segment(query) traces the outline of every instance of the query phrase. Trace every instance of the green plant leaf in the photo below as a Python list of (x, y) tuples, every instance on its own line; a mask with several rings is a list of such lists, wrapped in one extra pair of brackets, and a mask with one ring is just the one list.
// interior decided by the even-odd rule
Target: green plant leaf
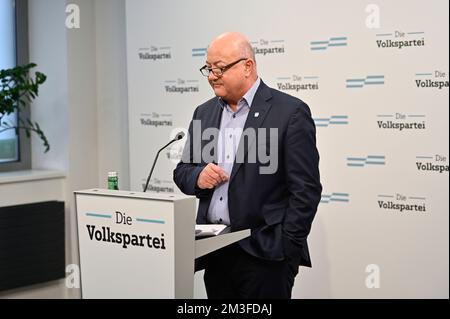
[(30, 119), (22, 120), (19, 116), (19, 127), (1, 120), (5, 116), (17, 111), (18, 112), (29, 104), (38, 97), (39, 88), (47, 79), (46, 75), (37, 71), (33, 74), (32, 69), (38, 66), (34, 63), (30, 63), (25, 65), (20, 65), (13, 68), (0, 70), (0, 128), (14, 129), (18, 135), (20, 129), (24, 129), (27, 137), (29, 138), (33, 132), (41, 139), (45, 148), (45, 152), (48, 152), (50, 148), (47, 138), (37, 122), (33, 123)]

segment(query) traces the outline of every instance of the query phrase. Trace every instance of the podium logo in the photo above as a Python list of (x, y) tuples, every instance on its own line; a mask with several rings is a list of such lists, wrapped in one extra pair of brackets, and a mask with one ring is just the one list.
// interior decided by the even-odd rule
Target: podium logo
[(348, 119), (349, 120), (348, 116), (344, 115), (334, 115), (328, 118), (315, 118), (313, 119), (315, 123), (316, 127), (326, 127), (338, 125), (336, 126), (348, 125), (349, 123)]
[(407, 32), (399, 31), (393, 31), (395, 32), (382, 33), (376, 34), (376, 44), (378, 48), (383, 49), (388, 49), (392, 48), (399, 49), (415, 47), (421, 47), (425, 46), (425, 36), (424, 38), (425, 33), (420, 31)]
[(439, 155), (430, 156), (426, 156), (420, 155), (422, 156), (416, 156), (416, 166), (419, 171), (421, 171), (433, 173), (442, 173), (447, 172), (449, 171), (449, 167), (448, 163), (447, 156)]
[(176, 80), (168, 80), (164, 81), (164, 85), (166, 93), (173, 93), (177, 94), (190, 93), (198, 93), (199, 91), (199, 84), (198, 86), (199, 81), (197, 80), (188, 80), (178, 79)]
[(329, 204), (333, 203), (338, 202), (344, 203), (343, 202), (347, 203), (350, 201), (349, 194), (347, 193), (333, 193), (329, 194), (322, 194), (321, 200), (320, 203), (323, 204)]
[(448, 76), (446, 72), (436, 70), (436, 71), (432, 72), (428, 72), (418, 73), (415, 74), (415, 83), (417, 88), (422, 89), (436, 89), (441, 90), (444, 88), (448, 88), (449, 86)]
[[(174, 189), (173, 182), (171, 181), (165, 180), (161, 180), (156, 178), (152, 178), (147, 188), (147, 192), (148, 191), (159, 193), (174, 193)], [(142, 183), (142, 188), (146, 187), (145, 186), (145, 180), (143, 184)]]
[(384, 79), (384, 75), (369, 75), (364, 78), (359, 78), (347, 79), (346, 82), (346, 88), (363, 88), (364, 86), (383, 85), (385, 84)]
[(426, 129), (426, 123), (425, 121), (426, 115), (422, 114), (412, 114), (408, 115), (400, 113), (396, 113), (394, 114), (381, 114), (377, 115), (378, 120), (377, 121), (377, 125), (379, 129), (389, 130), (401, 132), (402, 131), (408, 131), (417, 130), (422, 131)]
[(285, 52), (285, 46), (284, 48), (285, 41), (283, 40), (269, 40), (261, 39), (258, 41), (251, 41), (250, 44), (252, 45), (255, 55), (261, 55), (263, 56), (275, 54), (284, 54)]
[(318, 83), (319, 77), (317, 76), (302, 76), (294, 75), (291, 77), (276, 77), (277, 82), (277, 86), (280, 91), (296, 91), (319, 90), (319, 81)]
[[(91, 241), (104, 242), (104, 243), (120, 245), (123, 249), (127, 249), (129, 246), (136, 247), (141, 247), (162, 250), (166, 250), (164, 235), (162, 232), (159, 237), (148, 234), (133, 234), (125, 232), (117, 232), (112, 230), (110, 226), (91, 225), (87, 224), (86, 226), (89, 238)], [(90, 219), (97, 220), (114, 220), (114, 224), (117, 225), (133, 226), (134, 223), (155, 224), (164, 225), (166, 221), (160, 220), (128, 216), (124, 213), (118, 211), (114, 213), (109, 213), (89, 212), (84, 215)]]
[(398, 193), (394, 195), (377, 195), (378, 199), (377, 201), (379, 209), (395, 212), (426, 212), (426, 198), (417, 196), (407, 196)]
[(138, 56), (140, 60), (149, 61), (154, 62), (160, 60), (168, 60), (172, 58), (171, 51), (171, 47), (167, 46), (158, 47), (156, 46), (152, 46), (148, 47), (138, 48)]
[(339, 37), (332, 37), (328, 39), (315, 41), (311, 41), (310, 43), (310, 47), (311, 51), (323, 51), (329, 49), (327, 48), (342, 47), (347, 46), (348, 42), (348, 41), (347, 37), (343, 36)]
[(169, 127), (173, 126), (173, 115), (171, 114), (163, 114), (152, 112), (154, 113), (148, 114), (142, 113), (140, 114), (141, 118), (140, 119), (141, 125), (146, 126), (153, 126), (157, 128), (157, 127), (162, 126), (169, 126)]
[(366, 157), (348, 157), (347, 160), (347, 166), (354, 167), (361, 167), (375, 165), (379, 166), (381, 165), (385, 165), (385, 156), (379, 155), (369, 155)]

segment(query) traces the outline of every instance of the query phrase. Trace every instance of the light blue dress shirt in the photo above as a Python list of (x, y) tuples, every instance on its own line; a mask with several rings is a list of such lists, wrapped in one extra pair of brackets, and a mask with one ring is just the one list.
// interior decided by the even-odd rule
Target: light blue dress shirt
[[(236, 112), (234, 112), (226, 102), (219, 98), (219, 103), (223, 110), (221, 120), (218, 142), (218, 165), (230, 176), (232, 171), (233, 165), (240, 140), (254, 97), (257, 90), (260, 84), (261, 80), (258, 78), (253, 85), (242, 98), (238, 103)], [(229, 182), (225, 182), (217, 186), (214, 191), (209, 208), (207, 218), (209, 223), (218, 224), (223, 224), (230, 225), (230, 221), (228, 203), (228, 194)]]

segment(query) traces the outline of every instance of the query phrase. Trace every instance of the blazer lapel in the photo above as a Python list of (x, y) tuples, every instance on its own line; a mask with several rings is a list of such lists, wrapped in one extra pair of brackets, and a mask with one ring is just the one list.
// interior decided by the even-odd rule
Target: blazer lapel
[[(249, 128), (254, 130), (256, 134), (263, 123), (265, 118), (271, 107), (271, 104), (268, 102), (272, 97), (269, 87), (261, 81), (261, 83), (256, 93), (254, 98), (244, 127), (244, 131)], [(244, 138), (241, 137), (238, 148), (237, 154), (244, 154), (243, 158), (245, 159), (250, 148), (255, 141), (255, 136), (251, 134), (248, 140), (247, 148), (245, 148)], [(235, 160), (230, 177), (230, 184), (233, 179), (240, 167), (241, 167), (242, 163), (237, 163), (235, 158)]]
[(223, 111), (223, 109), (220, 104), (219, 100), (217, 97), (216, 101), (213, 111), (210, 118), (209, 117), (210, 122), (209, 125), (205, 125), (205, 127), (208, 127), (220, 129), (221, 119)]
[[(211, 108), (211, 112), (208, 118), (202, 120), (202, 135), (206, 128), (212, 128), (216, 129), (215, 132), (219, 132), (222, 117), (223, 109), (220, 104), (218, 98), (216, 98), (216, 102)], [(216, 151), (218, 148), (218, 135), (211, 137), (210, 135), (208, 140), (203, 140), (203, 135), (202, 138), (202, 151), (205, 146), (213, 141), (214, 145), (213, 150), (214, 152), (213, 157), (216, 164), (218, 161), (218, 152)]]

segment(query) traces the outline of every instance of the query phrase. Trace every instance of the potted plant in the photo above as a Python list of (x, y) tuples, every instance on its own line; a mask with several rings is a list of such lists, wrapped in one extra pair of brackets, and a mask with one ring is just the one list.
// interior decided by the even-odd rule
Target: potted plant
[[(39, 88), (46, 80), (46, 75), (42, 73), (38, 72), (31, 74), (31, 69), (35, 68), (36, 64), (32, 63), (8, 69), (0, 70), (0, 133), (10, 130), (15, 130), (18, 136), (20, 130), (24, 130), (28, 139), (33, 132), (38, 135), (44, 144), (45, 152), (48, 152), (50, 148), (47, 138), (37, 122), (33, 122), (28, 118), (23, 118), (21, 111), (38, 96)], [(7, 119), (7, 116), (16, 112), (18, 120), (17, 123), (13, 123)]]

